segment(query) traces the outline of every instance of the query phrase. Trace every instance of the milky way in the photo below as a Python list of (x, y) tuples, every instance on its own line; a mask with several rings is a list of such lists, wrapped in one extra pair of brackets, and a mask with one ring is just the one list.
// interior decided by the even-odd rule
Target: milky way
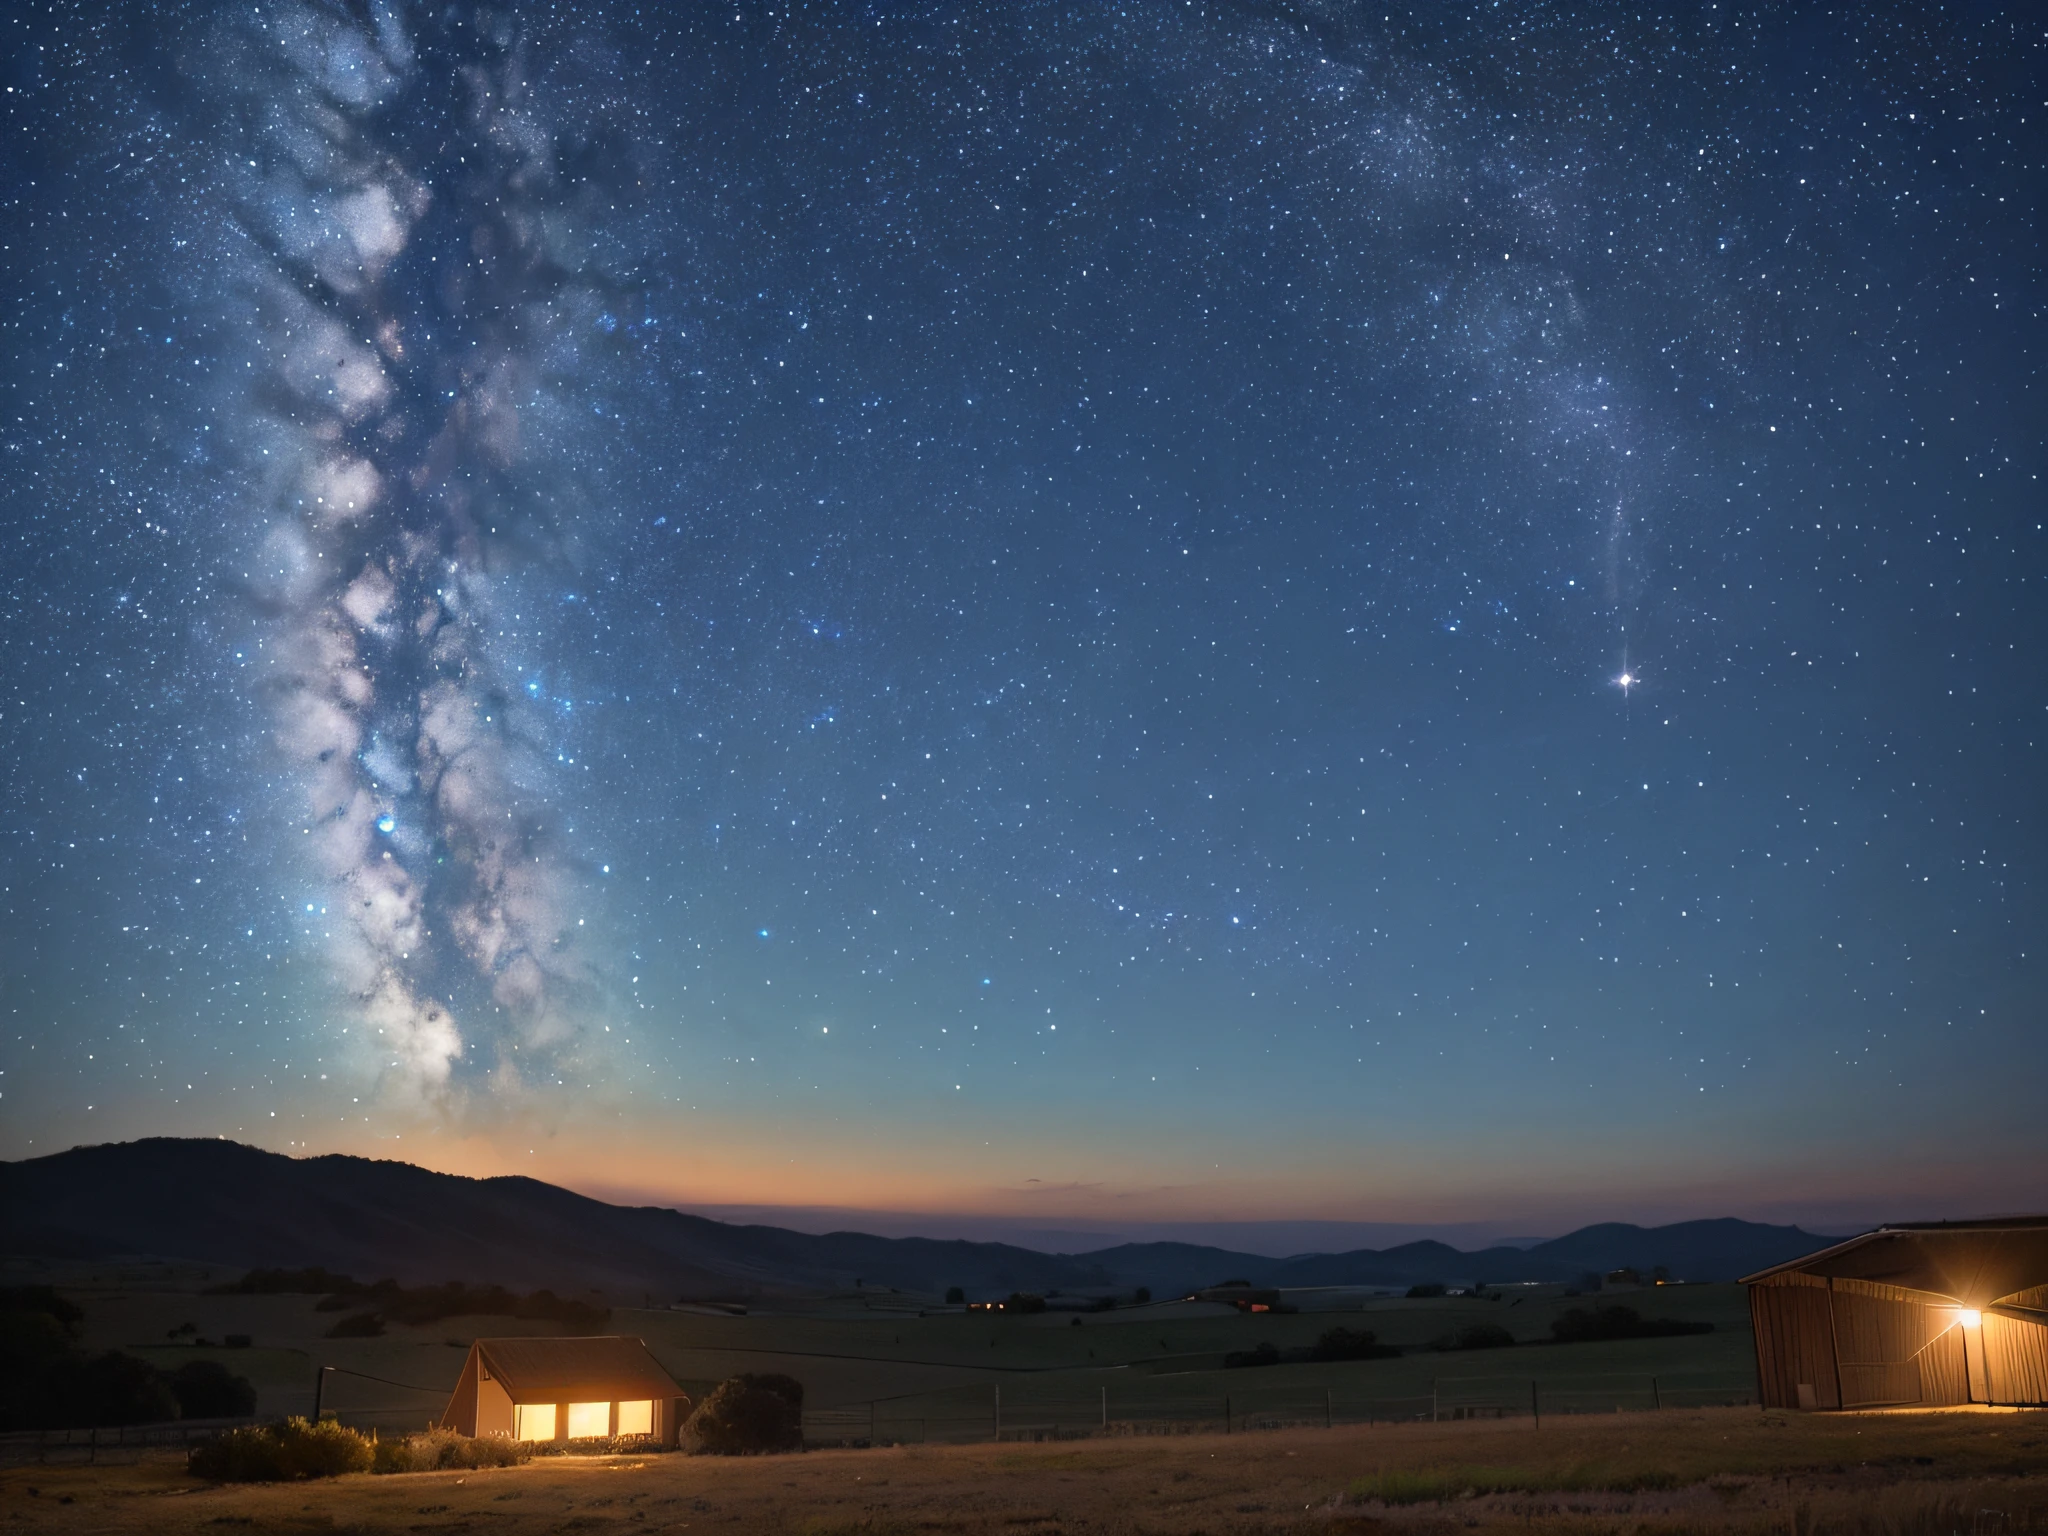
[(421, 25), (395, 7), (359, 19), (341, 11), (285, 6), (222, 22), (192, 56), (209, 145), (227, 160), (208, 211), (229, 213), (248, 372), (240, 439), (266, 461), (254, 481), (251, 595), (269, 617), (252, 685), (276, 718), (288, 814), (323, 892), (304, 909), (365, 1032), (364, 1044), (406, 1091), (438, 1091), (460, 1070), (509, 1088), (575, 1045), (601, 992), (575, 931), (576, 860), (564, 846), (544, 671), (524, 661), (550, 585), (572, 581), (576, 526), (608, 515), (560, 467), (574, 451), (583, 335), (616, 325), (633, 287), (602, 246), (591, 178), (568, 157), (602, 151), (550, 119), (534, 80), (533, 42), (510, 16), (448, 12)]
[(10, 23), (6, 594), (6, 1149), (164, 1128), (309, 1148), (452, 1147), (584, 1178), (614, 1136), (665, 1149), (707, 1197), (973, 1202), (976, 1191), (1205, 1210), (1752, 1213), (1825, 1220), (2033, 1200), (2044, 896), (2039, 359), (2040, 39), (2007, 13), (1384, 7), (1156, 2), (1110, 7), (417, 7), (81, 8)]

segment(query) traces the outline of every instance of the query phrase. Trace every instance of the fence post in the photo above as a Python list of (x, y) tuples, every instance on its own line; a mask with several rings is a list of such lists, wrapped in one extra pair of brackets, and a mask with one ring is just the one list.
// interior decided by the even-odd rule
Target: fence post
[(999, 1443), (1001, 1434), (1001, 1411), (1000, 1388), (999, 1383), (994, 1385), (994, 1440)]
[(1439, 1418), (1438, 1387), (1438, 1381), (1433, 1377), (1431, 1394), (1432, 1406), (1431, 1420), (1436, 1423)]
[(1653, 1403), (1653, 1410), (1661, 1411), (1661, 1397), (1657, 1377), (1653, 1375), (1650, 1377)]
[(1100, 1427), (1106, 1430), (1108, 1424), (1106, 1384), (1101, 1389), (1101, 1412)]
[(1532, 1416), (1534, 1421), (1534, 1428), (1540, 1430), (1540, 1403), (1538, 1382), (1533, 1378), (1530, 1383)]
[(1333, 1428), (1332, 1394), (1331, 1389), (1326, 1388), (1326, 1400), (1325, 1405), (1326, 1429)]
[(1232, 1416), (1230, 1395), (1226, 1394), (1224, 1401), (1225, 1435), (1231, 1434), (1231, 1420)]
[(878, 1444), (877, 1423), (877, 1405), (875, 1400), (870, 1401), (870, 1443), (871, 1447)]

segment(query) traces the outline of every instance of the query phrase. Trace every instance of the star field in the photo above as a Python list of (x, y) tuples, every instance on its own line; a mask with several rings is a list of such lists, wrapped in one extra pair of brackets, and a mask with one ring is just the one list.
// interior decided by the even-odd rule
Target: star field
[[(8, 814), (0, 828), (0, 1156), (153, 1133), (229, 1134), (287, 1150), (367, 1150), (713, 1199), (970, 1204), (1034, 1187), (1138, 1212), (1914, 1216), (2039, 1203), (2048, 546), (2040, 478), (2042, 30), (2019, 9), (1290, 4), (762, 5), (656, 8), (34, 7), (6, 22), (1, 710)], [(657, 1149), (662, 1172), (614, 1173), (625, 1146)]]

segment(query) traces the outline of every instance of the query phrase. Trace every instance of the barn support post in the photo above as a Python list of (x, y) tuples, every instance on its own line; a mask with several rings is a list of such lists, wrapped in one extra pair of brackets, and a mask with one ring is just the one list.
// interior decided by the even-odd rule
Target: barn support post
[(1840, 1353), (1835, 1310), (1835, 1278), (1830, 1274), (1827, 1278), (1827, 1305), (1830, 1327), (1830, 1343), (1837, 1412), (1846, 1406), (1843, 1397), (1839, 1357)]
[(1980, 1311), (1980, 1319), (1978, 1328), (1986, 1391), (1985, 1396), (1987, 1405), (1995, 1405), (1995, 1393), (1990, 1366), (1991, 1353), (1989, 1347), (1989, 1342)]
[(316, 1367), (316, 1377), (312, 1421), (318, 1423), (321, 1418), (324, 1381), (331, 1367), (324, 1365)]

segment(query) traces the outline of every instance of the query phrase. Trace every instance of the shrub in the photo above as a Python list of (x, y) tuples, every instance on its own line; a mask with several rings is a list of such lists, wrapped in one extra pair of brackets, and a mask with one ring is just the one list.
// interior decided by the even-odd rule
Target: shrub
[(1317, 1361), (1344, 1361), (1394, 1357), (1401, 1353), (1397, 1347), (1378, 1344), (1375, 1332), (1338, 1326), (1325, 1331), (1310, 1350), (1310, 1359)]
[(1281, 1360), (1280, 1351), (1270, 1342), (1262, 1341), (1249, 1351), (1235, 1351), (1225, 1354), (1225, 1364), (1227, 1368), (1263, 1367), (1278, 1364)]
[(54, 1320), (66, 1335), (74, 1335), (84, 1316), (81, 1309), (48, 1285), (0, 1287), (0, 1312), (41, 1314)]
[(338, 1339), (377, 1337), (384, 1333), (384, 1322), (376, 1312), (366, 1311), (346, 1316), (328, 1329), (325, 1337)]
[(945, 1302), (950, 1305), (963, 1305), (966, 1299), (964, 1289), (959, 1286), (948, 1287), (945, 1296)]
[(1427, 1282), (1412, 1285), (1405, 1294), (1410, 1298), (1441, 1298), (1447, 1294), (1447, 1286), (1439, 1282)]
[(1134, 1291), (1133, 1296), (1134, 1304), (1142, 1305), (1150, 1303), (1152, 1296), (1150, 1288), (1146, 1286), (1139, 1286)]
[(1591, 1309), (1573, 1308), (1556, 1318), (1551, 1325), (1554, 1342), (1565, 1343), (1692, 1335), (1714, 1331), (1713, 1323), (1669, 1318), (1643, 1319), (1632, 1307), (1607, 1305)]
[(257, 1395), (253, 1385), (245, 1378), (235, 1375), (217, 1361), (195, 1360), (178, 1367), (167, 1379), (182, 1418), (223, 1418), (248, 1416), (256, 1411)]
[(58, 1378), (56, 1395), (65, 1410), (64, 1422), (74, 1426), (139, 1424), (172, 1420), (178, 1416), (178, 1402), (166, 1377), (147, 1361), (116, 1351), (110, 1351), (86, 1361)]
[(376, 1454), (370, 1439), (331, 1420), (311, 1423), (302, 1418), (291, 1418), (280, 1423), (230, 1430), (194, 1447), (188, 1455), (188, 1470), (195, 1476), (218, 1482), (290, 1481), (370, 1471)]
[(361, 1288), (351, 1277), (330, 1272), (320, 1266), (294, 1270), (278, 1268), (250, 1270), (238, 1281), (208, 1288), (205, 1294), (337, 1294), (351, 1292)]
[(1471, 1350), (1512, 1347), (1516, 1342), (1512, 1334), (1500, 1325), (1489, 1323), (1474, 1323), (1464, 1327), (1450, 1337), (1450, 1342), (1442, 1347), (1455, 1350)]
[(694, 1448), (709, 1454), (738, 1455), (801, 1449), (802, 1384), (789, 1376), (776, 1374), (741, 1374), (728, 1379), (708, 1394), (686, 1423), (686, 1432)]
[(373, 1470), (379, 1473), (396, 1473), (513, 1466), (529, 1459), (533, 1451), (529, 1445), (503, 1437), (469, 1437), (448, 1429), (435, 1429), (394, 1440), (380, 1440), (374, 1444)]

